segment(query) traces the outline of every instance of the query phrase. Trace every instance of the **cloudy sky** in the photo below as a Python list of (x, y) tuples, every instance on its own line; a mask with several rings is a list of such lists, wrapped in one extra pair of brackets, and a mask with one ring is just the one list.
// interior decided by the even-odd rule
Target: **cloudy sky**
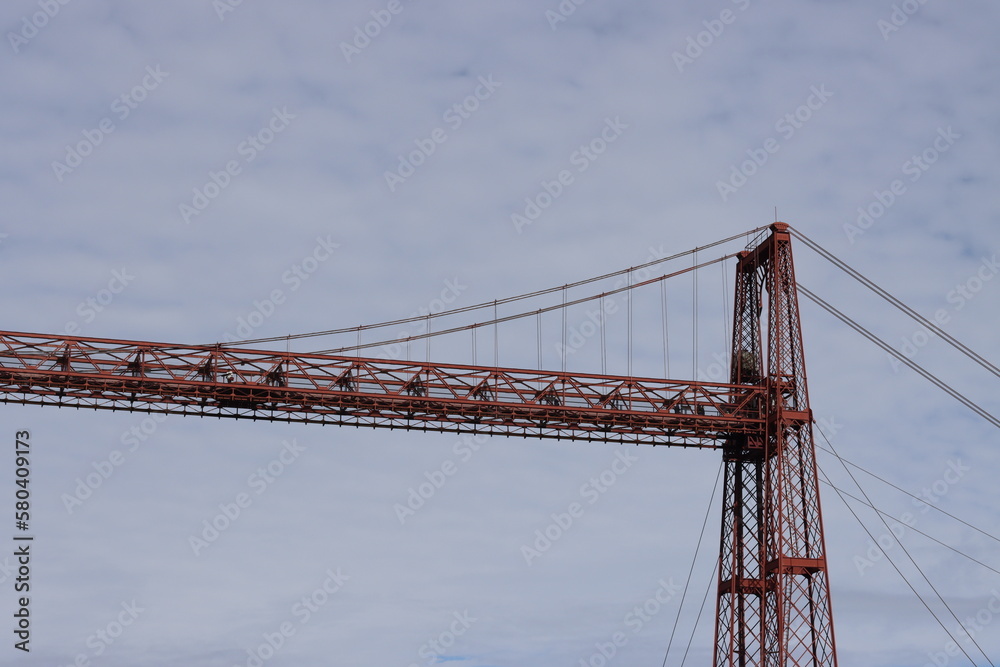
[[(1000, 111), (996, 5), (987, 2), (595, 0), (450, 4), (433, 0), (115, 2), (104, 0), (13, 0), (3, 3), (0, 257), (4, 330), (194, 343), (324, 330), (480, 303), (626, 268), (768, 224), (777, 214), (929, 317), (940, 311), (947, 331), (997, 363)], [(31, 654), (16, 652), (7, 627), (0, 662), (27, 665), (424, 665), (443, 660), (470, 667), (601, 664), (601, 650), (618, 632), (626, 640), (607, 664), (661, 665), (707, 509), (710, 520), (667, 665), (679, 665), (691, 635), (690, 665), (710, 661), (712, 600), (693, 631), (718, 548), (717, 453), (297, 426), (3, 406), (6, 439), (31, 430), (34, 545)], [(996, 536), (1000, 437), (991, 426), (809, 303), (802, 304), (812, 404), (842, 456), (916, 494), (936, 489), (938, 506)], [(948, 638), (836, 496), (823, 489), (840, 664), (875, 667), (971, 663), (947, 654)], [(1000, 410), (995, 377), (923, 332), (799, 244), (795, 251), (800, 280), (996, 415)], [(670, 374), (712, 378), (725, 355), (732, 266), (699, 272), (696, 346), (689, 276), (670, 283)], [(1000, 658), (1000, 576), (905, 529), (901, 540), (960, 619), (980, 617), (976, 638), (995, 664)], [(856, 472), (878, 507), (1000, 570), (996, 541)], [(633, 371), (646, 377), (664, 374), (658, 293), (635, 301)], [(613, 464), (621, 472), (551, 547), (528, 564), (523, 549)], [(535, 328), (501, 330), (500, 364), (537, 364)], [(885, 541), (893, 558), (953, 632), (957, 626), (896, 544)], [(627, 372), (626, 317), (608, 323), (608, 371)], [(601, 371), (600, 342), (590, 336), (565, 361), (572, 371)], [(453, 472), (412, 515), (398, 512), (412, 492), (445, 468)], [(465, 338), (430, 348), (431, 358), (470, 362), (471, 342)], [(542, 364), (558, 370), (558, 322), (544, 322)], [(0, 599), (8, 627), (15, 606), (8, 542)], [(834, 458), (820, 453), (821, 468), (845, 489), (853, 483)], [(327, 349), (353, 340), (293, 341), (293, 350)], [(854, 506), (876, 538), (888, 532), (871, 511)], [(240, 498), (246, 506), (216, 535), (205, 524), (221, 524)], [(988, 664), (965, 635), (956, 634), (977, 665)], [(699, 255), (706, 260), (742, 248), (739, 242)], [(566, 325), (581, 331), (587, 312), (576, 310)], [(494, 354), (487, 338), (477, 343), (480, 363)], [(12, 474), (1, 497), (13, 504)]]

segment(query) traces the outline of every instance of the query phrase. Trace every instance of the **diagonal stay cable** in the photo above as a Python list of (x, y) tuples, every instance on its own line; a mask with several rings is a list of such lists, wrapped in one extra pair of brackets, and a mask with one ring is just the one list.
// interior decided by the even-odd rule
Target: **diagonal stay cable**
[(713, 571), (709, 579), (709, 583), (706, 589), (704, 597), (689, 638), (687, 646), (681, 662), (681, 667), (685, 664), (695, 636), (700, 621), (704, 614), (704, 610), (714, 583), (716, 585), (719, 570), (721, 566), (722, 559), (720, 555), (716, 562), (716, 566)]
[(923, 316), (856, 270), (793, 227), (792, 233), (818, 254), (861, 284), (910, 317), (915, 321), (937, 335), (995, 376), (1000, 377), (1000, 369), (970, 348), (956, 339), (932, 321)]
[(662, 665), (665, 666), (671, 650), (682, 612), (700, 550), (716, 495), (724, 467), (724, 463), (720, 463), (719, 469), (716, 478), (706, 511), (696, 548), (687, 577), (670, 637)]
[[(962, 626), (961, 621), (954, 611), (931, 581), (904, 544), (900, 540), (896, 539), (903, 553), (907, 558), (940, 602), (958, 625)], [(874, 509), (874, 505), (868, 495), (847, 466), (841, 461), (844, 469), (864, 498), (867, 504)], [(970, 635), (971, 641), (986, 660), (990, 667), (996, 667), (977, 641)], [(909, 587), (916, 593), (914, 588), (880, 545), (878, 545), (883, 554), (893, 565), (904, 579)], [(932, 614), (948, 635), (952, 641), (957, 641), (941, 620), (931, 610)], [(843, 502), (847, 505), (846, 501), (826, 474), (821, 471), (822, 475), (830, 486), (834, 488)], [(883, 515), (876, 510), (877, 516), (888, 532), (892, 534), (891, 528)], [(835, 448), (831, 442), (817, 425), (817, 429), (830, 449), (836, 452)], [(963, 654), (975, 665), (975, 661), (963, 649)], [(926, 607), (930, 610), (929, 605), (920, 597)], [(866, 526), (865, 531), (872, 537)], [(848, 508), (857, 517), (852, 508)]]
[(864, 531), (897, 573), (906, 585), (930, 614), (949, 638), (956, 644), (970, 662), (975, 666), (975, 662), (964, 648), (952, 634), (945, 624), (909, 580), (872, 533), (840, 492), (839, 488), (830, 484), (829, 479), (824, 471), (818, 467), (818, 471), (823, 479), (837, 494), (841, 501)]
[(1000, 542), (1000, 538), (956, 516), (929, 502), (926, 498), (922, 498), (910, 492), (857, 464), (845, 458), (841, 458), (834, 452), (824, 447), (817, 445), (817, 449), (825, 452), (839, 459), (848, 465), (866, 474), (909, 497), (919, 501), (923, 504), (981, 534), (995, 541)]
[(927, 538), (941, 546), (945, 547), (959, 555), (997, 574), (1000, 574), (999, 570), (948, 544), (918, 529), (907, 521), (897, 517), (878, 508), (844, 490), (837, 487), (831, 483), (828, 477), (822, 482), (840, 494), (852, 499), (888, 518)]
[(969, 408), (994, 426), (1000, 428), (1000, 420), (980, 406), (896, 350), (890, 345), (855, 321), (804, 287), (801, 283), (797, 283), (798, 290), (819, 306), (884, 350), (910, 368)]

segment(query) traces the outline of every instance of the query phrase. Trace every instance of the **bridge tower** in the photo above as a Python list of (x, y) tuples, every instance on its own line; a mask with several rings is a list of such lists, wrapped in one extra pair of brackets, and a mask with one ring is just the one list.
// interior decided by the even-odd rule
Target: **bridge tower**
[[(815, 454), (807, 387), (796, 285), (788, 224), (774, 223), (770, 235), (757, 246), (740, 254), (737, 267), (731, 381), (735, 385), (761, 387), (763, 425), (757, 433), (736, 434), (726, 439), (723, 449), (725, 472), (714, 664), (718, 667), (776, 666), (781, 667), (833, 667), (837, 665)], [(761, 340), (765, 311), (767, 339)]]

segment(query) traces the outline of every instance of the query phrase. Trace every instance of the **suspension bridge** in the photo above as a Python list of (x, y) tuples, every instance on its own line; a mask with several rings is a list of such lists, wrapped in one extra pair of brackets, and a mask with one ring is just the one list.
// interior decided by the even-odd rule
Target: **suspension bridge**
[[(792, 252), (794, 238), (998, 378), (1000, 369), (791, 226), (777, 223), (610, 274), (490, 302), (369, 325), (235, 342), (194, 345), (0, 331), (0, 401), (20, 404), (377, 428), (719, 450), (722, 460), (722, 515), (715, 587), (714, 665), (814, 666), (837, 666), (833, 606), (820, 498), (821, 481), (843, 498), (848, 492), (833, 486), (816, 464), (816, 422), (809, 400), (798, 296), (807, 298), (992, 425), (1000, 427), (996, 416), (922, 367), (796, 280)], [(689, 379), (671, 379), (669, 284), (685, 275), (697, 296), (699, 274), (711, 267), (732, 268), (734, 286), (725, 377), (701, 378), (694, 362)], [(661, 314), (662, 378), (634, 372), (635, 311), (656, 302)], [(947, 614), (936, 610), (906, 581), (935, 621), (974, 665), (994, 663), (977, 641), (959, 642), (947, 625), (958, 617), (932, 585)], [(537, 359), (534, 368), (501, 365), (501, 342), (512, 335), (522, 342), (534, 334)], [(570, 353), (586, 338), (599, 350), (600, 373), (569, 370)], [(464, 363), (433, 361), (432, 341), (447, 340), (449, 352), (463, 347), (471, 358)], [(624, 352), (609, 337), (607, 320), (619, 311), (625, 315)], [(546, 370), (543, 339), (555, 328), (560, 368)], [(338, 340), (337, 346), (311, 352), (291, 351), (292, 340)], [(698, 298), (692, 298), (692, 360), (698, 357)], [(572, 330), (568, 313), (588, 309), (590, 327)], [(608, 349), (625, 360), (626, 373), (608, 373)], [(710, 252), (740, 240), (744, 248), (706, 259)], [(410, 327), (402, 338), (386, 332)], [(864, 491), (857, 502), (874, 507)], [(399, 350), (398, 354), (372, 355), (372, 351)], [(825, 449), (843, 462), (827, 440)]]

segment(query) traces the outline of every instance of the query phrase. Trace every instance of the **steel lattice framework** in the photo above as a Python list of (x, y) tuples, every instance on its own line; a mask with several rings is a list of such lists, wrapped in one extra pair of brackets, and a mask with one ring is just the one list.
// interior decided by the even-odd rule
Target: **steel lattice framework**
[[(809, 407), (800, 322), (790, 238), (787, 225), (776, 223), (766, 241), (738, 257), (731, 378), (735, 385), (765, 389), (755, 400), (764, 400), (765, 429), (753, 434), (732, 434), (724, 446), (725, 475), (717, 614), (715, 664), (742, 667), (746, 665), (832, 667), (837, 665), (812, 428), (812, 414)], [(767, 367), (762, 368), (762, 318), (765, 293), (767, 300)]]
[[(722, 449), (725, 465), (720, 571), (717, 608), (715, 665), (836, 666), (824, 542), (796, 291), (788, 225), (776, 222), (765, 239), (739, 256), (736, 285), (732, 372), (729, 384), (396, 361), (210, 346), (187, 346), (136, 341), (0, 332), (0, 402), (54, 406), (419, 430)], [(767, 303), (767, 340), (761, 337), (764, 299)]]

